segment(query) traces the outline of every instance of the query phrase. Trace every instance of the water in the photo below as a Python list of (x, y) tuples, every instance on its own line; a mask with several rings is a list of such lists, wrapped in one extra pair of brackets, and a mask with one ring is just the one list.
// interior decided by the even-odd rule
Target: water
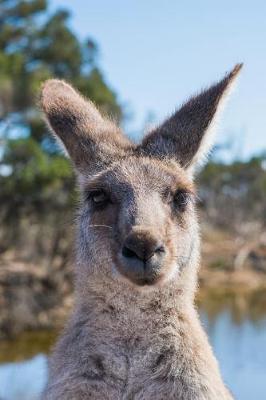
[[(259, 296), (260, 308), (254, 300), (247, 306), (247, 301), (241, 300), (241, 296), (233, 299), (227, 296), (222, 301), (212, 297), (204, 298), (201, 305), (201, 319), (208, 334), (215, 353), (219, 361), (223, 377), (226, 383), (232, 391), (237, 400), (265, 400), (266, 386), (266, 319), (265, 294)], [(22, 335), (16, 342), (0, 343), (0, 400), (37, 400), (46, 380), (47, 374), (47, 353), (56, 336), (46, 332)]]
[(236, 399), (243, 400), (261, 400), (265, 399), (266, 387), (266, 319), (259, 323), (255, 323), (249, 320), (245, 320), (238, 324), (233, 321), (229, 312), (224, 312), (217, 318), (215, 322), (210, 323), (204, 315), (205, 326), (215, 353), (220, 365), (223, 379), (234, 395)]

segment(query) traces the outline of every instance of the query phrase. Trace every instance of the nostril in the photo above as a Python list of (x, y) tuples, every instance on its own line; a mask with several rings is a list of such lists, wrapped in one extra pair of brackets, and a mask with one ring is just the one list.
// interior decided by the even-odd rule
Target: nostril
[(131, 258), (139, 258), (137, 254), (132, 250), (125, 246), (123, 246), (122, 250), (122, 254), (124, 257)]
[(148, 248), (145, 256), (145, 260), (148, 261), (153, 255), (157, 254), (158, 256), (164, 253), (165, 253), (165, 247), (162, 245), (158, 245), (160, 246), (153, 247), (148, 250)]
[(161, 245), (157, 247), (154, 252), (157, 253), (164, 253), (165, 251), (165, 247), (162, 245)]

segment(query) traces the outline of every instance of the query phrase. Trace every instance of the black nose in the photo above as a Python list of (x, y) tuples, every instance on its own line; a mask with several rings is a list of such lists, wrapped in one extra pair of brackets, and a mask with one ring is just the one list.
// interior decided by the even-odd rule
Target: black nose
[(158, 240), (153, 237), (146, 237), (140, 236), (136, 234), (130, 234), (126, 239), (123, 246), (122, 251), (123, 256), (129, 258), (133, 258), (138, 259), (145, 262), (151, 258), (155, 254), (165, 253), (165, 249), (162, 243)]

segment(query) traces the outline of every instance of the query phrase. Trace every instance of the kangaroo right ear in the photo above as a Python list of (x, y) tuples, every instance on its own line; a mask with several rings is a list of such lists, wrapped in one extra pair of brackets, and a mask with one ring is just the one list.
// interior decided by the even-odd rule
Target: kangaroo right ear
[(68, 84), (63, 81), (53, 79), (45, 82), (42, 88), (41, 97), (41, 106), (46, 116), (48, 124), (66, 150), (78, 171), (84, 174), (96, 172), (101, 169), (104, 165), (108, 165), (118, 153), (130, 146), (130, 142), (122, 134), (117, 126), (109, 120), (103, 118), (92, 102), (85, 99)]
[(223, 103), (223, 100), (227, 98), (233, 83), (241, 70), (242, 64), (237, 64), (231, 72), (225, 75), (223, 79), (197, 95), (191, 98), (175, 113), (160, 126), (146, 136), (140, 146), (141, 151), (145, 154), (159, 158), (163, 158), (167, 157), (176, 159), (183, 168), (189, 168), (205, 157), (209, 150), (212, 143), (213, 123)]

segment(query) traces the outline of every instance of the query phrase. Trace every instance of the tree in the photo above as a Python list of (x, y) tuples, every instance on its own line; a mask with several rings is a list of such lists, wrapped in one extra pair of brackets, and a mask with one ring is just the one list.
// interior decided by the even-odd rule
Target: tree
[(69, 80), (84, 93), (109, 113), (114, 114), (117, 118), (121, 118), (121, 109), (117, 103), (116, 96), (112, 90), (107, 86), (100, 71), (97, 66), (97, 46), (91, 39), (82, 44), (68, 26), (69, 14), (66, 10), (59, 10), (52, 15), (48, 14), (47, 2), (43, 0), (22, 1), (16, 0), (0, 0), (0, 7), (0, 114), (2, 121), (13, 117), (16, 112), (16, 121), (28, 128), (31, 135), (40, 140), (44, 134), (44, 128), (39, 126), (40, 119), (36, 109), (36, 97), (42, 81), (51, 76)]
[(266, 185), (266, 172), (265, 168), (266, 156), (266, 152), (256, 156), (247, 161), (242, 161), (236, 160), (230, 164), (217, 161), (212, 161), (207, 164), (199, 176), (201, 191), (200, 195), (202, 207), (208, 215), (209, 221), (220, 228), (237, 231), (239, 234), (244, 232), (244, 227), (248, 226), (251, 231), (250, 225), (256, 223), (256, 230), (259, 231), (258, 224), (261, 230), (265, 230), (266, 218), (266, 205), (265, 201)]

